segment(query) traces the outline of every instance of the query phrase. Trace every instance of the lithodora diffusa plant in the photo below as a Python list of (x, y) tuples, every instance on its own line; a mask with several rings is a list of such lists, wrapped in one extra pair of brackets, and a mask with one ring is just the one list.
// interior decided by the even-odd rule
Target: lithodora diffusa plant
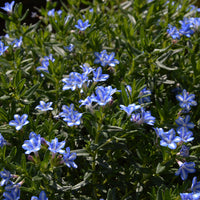
[[(23, 4), (13, 1), (1, 6), (0, 17), (5, 20), (5, 35), (1, 35), (0, 46), (0, 175), (1, 179), (0, 198), (5, 200), (28, 199), (34, 200), (97, 199), (115, 200), (119, 199), (150, 200), (171, 200), (200, 199), (199, 182), (200, 178), (199, 173), (200, 108), (199, 103), (200, 92), (199, 34), (200, 18), (199, 9), (195, 6), (193, 1), (184, 0), (176, 1), (135, 0), (125, 1), (118, 0), (108, 1), (63, 0), (59, 2), (46, 1), (46, 7), (36, 8), (33, 14), (23, 8)], [(37, 23), (26, 24), (24, 20), (29, 16), (37, 19)]]

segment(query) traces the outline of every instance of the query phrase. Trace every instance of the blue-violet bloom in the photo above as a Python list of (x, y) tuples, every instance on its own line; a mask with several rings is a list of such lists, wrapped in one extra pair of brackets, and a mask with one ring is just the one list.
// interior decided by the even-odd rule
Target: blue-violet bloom
[(102, 69), (103, 68), (99, 67), (97, 69), (93, 71), (93, 76), (94, 74), (93, 80), (94, 82), (105, 81), (109, 78), (109, 75), (107, 74), (102, 74)]
[(179, 135), (182, 141), (186, 143), (189, 142), (190, 142), (195, 139), (194, 138), (193, 136), (192, 138), (193, 134), (193, 133), (184, 127), (181, 127), (177, 132)]
[(63, 155), (63, 158), (64, 162), (67, 166), (67, 167), (71, 168), (69, 167), (77, 168), (78, 167), (74, 161), (75, 160), (77, 156), (76, 153), (70, 153), (70, 148), (68, 147), (67, 146), (66, 151)]
[(185, 89), (182, 91), (182, 95), (180, 94), (181, 95), (176, 95), (176, 99), (180, 102), (179, 104), (181, 108), (183, 108), (187, 111), (191, 110), (190, 109), (190, 106), (196, 106), (197, 104), (198, 103), (194, 100), (195, 96), (194, 94), (188, 94), (186, 90)]
[(20, 130), (23, 126), (28, 124), (30, 122), (27, 120), (28, 116), (27, 114), (24, 114), (21, 116), (17, 114), (14, 115), (14, 120), (11, 120), (9, 123), (10, 126), (15, 126), (16, 130)]
[(44, 101), (40, 101), (40, 105), (36, 106), (36, 109), (38, 109), (42, 111), (47, 111), (52, 110), (54, 109), (50, 106), (54, 103), (53, 102), (49, 102), (45, 103)]
[(41, 136), (36, 134), (37, 133), (31, 132), (29, 135), (29, 140), (25, 140), (23, 145), (22, 146), (23, 149), (26, 150), (25, 154), (30, 154), (32, 152), (36, 153), (37, 152), (40, 150), (41, 146)]
[(137, 110), (142, 107), (139, 105), (137, 105), (133, 103), (134, 104), (129, 104), (127, 107), (123, 105), (120, 105), (120, 109), (125, 111), (129, 117), (131, 115), (133, 111)]
[(12, 13), (13, 8), (15, 1), (13, 1), (10, 3), (6, 2), (4, 6), (5, 7), (0, 7), (2, 9), (5, 11), (10, 12), (8, 13)]
[(51, 142), (46, 141), (46, 142), (48, 145), (49, 146), (48, 149), (54, 154), (58, 153), (63, 154), (65, 151), (61, 149), (64, 148), (65, 144), (65, 141), (60, 142), (59, 143), (57, 138), (55, 138), (54, 140), (53, 138)]
[(89, 20), (87, 20), (84, 22), (80, 19), (79, 18), (78, 23), (78, 24), (74, 26), (81, 31), (83, 31), (87, 29), (91, 24), (89, 24)]
[(179, 118), (175, 120), (176, 123), (179, 127), (178, 126), (177, 131), (178, 133), (179, 129), (183, 127), (188, 130), (194, 128), (194, 124), (192, 122), (188, 122), (190, 121), (190, 116), (188, 115), (186, 115), (184, 119), (181, 117), (179, 117)]
[(182, 180), (186, 180), (188, 176), (188, 173), (195, 173), (196, 171), (195, 167), (195, 163), (193, 162), (185, 162), (183, 163), (179, 161), (178, 163), (179, 165), (180, 166), (178, 170), (175, 174), (176, 176), (180, 175)]

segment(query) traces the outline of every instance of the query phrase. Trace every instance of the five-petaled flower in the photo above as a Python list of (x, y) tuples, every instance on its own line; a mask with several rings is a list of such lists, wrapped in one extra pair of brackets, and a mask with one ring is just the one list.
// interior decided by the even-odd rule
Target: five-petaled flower
[(191, 189), (193, 193), (199, 193), (200, 191), (200, 182), (197, 182), (197, 177), (193, 177)]
[(44, 101), (40, 101), (40, 105), (36, 106), (36, 109), (38, 109), (42, 111), (45, 111), (52, 110), (54, 109), (50, 106), (54, 103), (53, 102), (49, 102), (45, 103)]
[(181, 117), (179, 117), (179, 118), (175, 120), (176, 124), (180, 127), (177, 128), (177, 132), (183, 127), (188, 130), (194, 128), (194, 124), (192, 122), (188, 122), (190, 121), (190, 117), (188, 114), (184, 119)]
[(57, 138), (55, 138), (54, 140), (53, 138), (51, 142), (46, 141), (46, 142), (48, 145), (49, 146), (48, 149), (54, 154), (58, 153), (63, 154), (65, 151), (61, 149), (64, 148), (65, 144), (65, 141), (60, 142), (59, 143)]
[(196, 106), (197, 104), (198, 103), (194, 100), (195, 96), (194, 94), (188, 94), (186, 90), (185, 89), (182, 91), (182, 95), (180, 94), (181, 95), (176, 95), (176, 99), (181, 102), (179, 104), (181, 108), (185, 109), (185, 111), (189, 111), (190, 110), (190, 106)]
[(3, 10), (8, 12), (11, 13), (12, 13), (13, 8), (15, 1), (13, 1), (10, 3), (6, 2), (3, 8), (2, 6), (1, 9), (3, 9)]
[(178, 135), (177, 137), (176, 134), (174, 130), (175, 129), (171, 129), (167, 132), (164, 132), (164, 131), (159, 135), (161, 139), (160, 141), (160, 145), (162, 146), (169, 147), (171, 149), (176, 149), (177, 146), (176, 143), (181, 141), (181, 139)]
[(120, 105), (120, 109), (125, 111), (129, 117), (131, 115), (133, 111), (137, 110), (142, 107), (139, 105), (137, 105), (133, 103), (134, 104), (129, 104), (127, 107), (123, 105)]
[(23, 145), (22, 146), (23, 149), (26, 150), (25, 154), (30, 154), (32, 152), (36, 153), (37, 152), (40, 150), (41, 146), (41, 136), (36, 134), (37, 133), (31, 132), (29, 135), (29, 140), (25, 140)]
[(81, 31), (83, 31), (87, 29), (91, 24), (89, 24), (89, 20), (87, 20), (84, 22), (80, 19), (79, 18), (78, 23), (78, 24), (74, 26)]
[(4, 44), (1, 40), (0, 43), (0, 56), (4, 54), (3, 53), (8, 49), (8, 46), (4, 46)]
[(78, 167), (74, 161), (75, 160), (77, 156), (76, 153), (70, 153), (70, 148), (68, 147), (67, 146), (66, 151), (67, 152), (63, 153), (63, 160), (64, 162), (67, 166), (68, 167), (70, 168), (72, 165), (73, 168), (77, 168)]
[(179, 166), (180, 166), (178, 170), (175, 174), (176, 176), (180, 175), (182, 180), (186, 180), (188, 176), (188, 173), (195, 173), (196, 169), (195, 168), (195, 163), (193, 162), (187, 162), (181, 163), (183, 162), (178, 161)]
[(17, 114), (14, 115), (14, 120), (11, 120), (9, 123), (10, 126), (15, 126), (16, 130), (20, 130), (23, 126), (29, 123), (28, 119), (27, 121), (28, 115), (26, 114), (24, 114), (21, 116)]

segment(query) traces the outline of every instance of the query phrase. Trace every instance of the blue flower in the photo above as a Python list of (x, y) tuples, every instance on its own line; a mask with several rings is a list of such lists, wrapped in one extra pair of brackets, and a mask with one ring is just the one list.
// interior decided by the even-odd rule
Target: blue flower
[(112, 95), (118, 90), (116, 89), (112, 89), (112, 87), (110, 86), (106, 87), (101, 86), (97, 87), (95, 91), (96, 95), (95, 97), (94, 95), (93, 102), (97, 102), (100, 106), (104, 106), (105, 105), (112, 100)]
[(102, 69), (103, 68), (99, 67), (95, 70), (97, 71), (93, 71), (93, 76), (94, 74), (93, 80), (94, 82), (105, 81), (109, 78), (109, 75), (107, 74), (102, 74)]
[(124, 110), (127, 114), (129, 117), (132, 113), (132, 112), (142, 107), (139, 105), (133, 104), (129, 104), (128, 107), (124, 106), (125, 105), (120, 105), (121, 110)]
[(2, 6), (1, 9), (3, 9), (3, 10), (8, 12), (11, 13), (12, 13), (13, 8), (15, 1), (13, 1), (10, 3), (6, 2), (3, 8)]
[(152, 129), (154, 129), (156, 133), (156, 134), (158, 137), (163, 134), (164, 134), (164, 130), (161, 128), (156, 128), (158, 127)]
[(172, 24), (168, 24), (167, 34), (168, 33), (173, 39), (177, 39), (175, 38), (180, 39), (180, 35), (179, 32), (176, 27), (171, 25)]
[(146, 89), (146, 88), (147, 87), (143, 88), (140, 92), (138, 96), (140, 99), (138, 100), (139, 104), (141, 104), (151, 102), (150, 96), (148, 95), (151, 95), (151, 91)]
[(192, 194), (194, 193), (180, 193), (181, 199), (184, 200), (199, 200), (200, 196), (200, 193)]
[(42, 111), (45, 111), (52, 110), (54, 109), (50, 106), (54, 103), (53, 102), (49, 102), (45, 103), (44, 101), (40, 101), (40, 105), (36, 106), (36, 109), (38, 109)]
[(1, 134), (0, 132), (0, 147), (3, 148), (3, 146), (7, 144), (6, 140), (4, 138)]
[(51, 9), (53, 10), (49, 10), (47, 14), (49, 16), (54, 16), (55, 14), (55, 9)]
[(85, 100), (81, 100), (78, 102), (82, 104), (79, 106), (80, 107), (84, 105), (87, 107), (91, 107), (92, 105), (92, 103), (94, 98), (94, 94), (90, 96), (88, 96)]
[(109, 65), (111, 67), (115, 67), (116, 64), (119, 64), (119, 61), (118, 60), (113, 57), (115, 57), (115, 53), (113, 51), (110, 55), (106, 55), (106, 61), (107, 65)]
[(4, 54), (3, 53), (8, 49), (8, 46), (4, 46), (4, 43), (0, 41), (0, 56)]
[(186, 110), (187, 111), (191, 110), (190, 109), (190, 106), (196, 106), (197, 104), (198, 103), (194, 100), (195, 96), (196, 95), (192, 94), (189, 95), (185, 89), (182, 91), (182, 95), (176, 95), (176, 99), (181, 102), (179, 103), (180, 107)]
[(188, 114), (185, 118), (184, 120), (182, 117), (179, 117), (179, 118), (175, 120), (176, 124), (180, 127), (177, 128), (177, 132), (183, 127), (188, 130), (194, 128), (194, 124), (188, 121), (190, 121), (190, 117)]
[(39, 198), (35, 196), (33, 196), (32, 195), (31, 200), (48, 200), (48, 199), (45, 192), (43, 191), (41, 191), (39, 195)]
[(11, 173), (7, 170), (4, 169), (4, 170), (0, 172), (0, 175), (3, 180), (1, 182), (1, 186), (7, 185), (10, 181), (11, 176), (12, 177)]
[(82, 116), (82, 113), (78, 113), (77, 111), (74, 111), (70, 113), (69, 114), (64, 116), (63, 121), (67, 122), (68, 127), (69, 126), (80, 125), (80, 120)]
[(63, 159), (66, 165), (70, 168), (72, 165), (73, 168), (77, 168), (78, 167), (74, 161), (75, 160), (77, 156), (76, 153), (70, 153), (70, 149), (68, 146), (66, 149), (66, 153), (63, 153)]
[(20, 39), (16, 39), (11, 43), (15, 45), (12, 47), (16, 48), (21, 46), (22, 44), (22, 37), (21, 35)]
[(200, 182), (197, 182), (197, 177), (193, 177), (191, 189), (193, 193), (199, 193), (200, 191)]
[(162, 146), (169, 147), (171, 149), (176, 149), (177, 146), (176, 143), (181, 141), (181, 138), (175, 135), (177, 134), (175, 133), (174, 129), (171, 129), (167, 132), (163, 132), (159, 135), (161, 139), (160, 141), (160, 145)]
[(186, 180), (188, 176), (188, 173), (195, 173), (196, 169), (195, 168), (195, 163), (193, 162), (185, 162), (183, 163), (179, 161), (179, 166), (180, 166), (178, 170), (175, 174), (176, 176), (180, 175), (182, 180)]
[(19, 183), (15, 184), (14, 183), (10, 181), (10, 184), (5, 187), (6, 192), (3, 193), (3, 196), (6, 198), (3, 200), (19, 200), (20, 198), (20, 191), (19, 187), (21, 186)]
[(84, 76), (85, 75), (86, 76), (92, 72), (93, 71), (95, 70), (93, 68), (89, 66), (90, 65), (86, 63), (82, 65), (79, 66), (82, 68)]
[(180, 155), (184, 157), (189, 157), (189, 147), (185, 146), (187, 145), (182, 145), (180, 152)]
[(86, 20), (84, 23), (81, 19), (78, 20), (78, 24), (74, 26), (77, 28), (81, 31), (83, 31), (87, 29), (91, 24), (89, 24), (89, 20)]
[(39, 151), (41, 147), (41, 136), (36, 134), (33, 132), (31, 132), (29, 136), (29, 140), (25, 140), (23, 145), (22, 146), (23, 149), (26, 150), (25, 154), (30, 154), (31, 152), (35, 152), (34, 153)]
[(185, 17), (183, 21), (179, 21), (179, 22), (181, 25), (181, 29), (179, 29), (179, 33), (186, 36), (187, 37), (191, 37), (191, 35), (195, 32), (190, 28), (191, 26), (191, 24), (190, 24), (188, 19), (186, 18)]
[[(47, 73), (49, 73), (48, 69), (49, 63), (49, 61), (53, 62), (56, 60), (54, 59), (52, 54), (48, 55), (50, 56), (45, 56), (42, 60), (41, 62), (42, 66), (37, 67), (36, 70), (39, 71), (43, 71)], [(45, 75), (41, 74), (42, 77)]]
[(194, 140), (194, 137), (192, 137), (193, 135), (193, 133), (184, 127), (182, 127), (177, 131), (182, 141), (186, 143), (191, 141)]
[(63, 117), (63, 119), (66, 123), (67, 121), (68, 126), (80, 125), (80, 120), (82, 116), (82, 113), (78, 113), (78, 111), (74, 111), (74, 104), (71, 104), (70, 107), (69, 107), (65, 105), (62, 106), (63, 112), (59, 113), (59, 116)]
[(150, 111), (145, 111), (142, 107), (141, 109), (141, 113), (132, 114), (131, 117), (130, 121), (131, 120), (132, 122), (136, 122), (135, 123), (140, 125), (141, 124), (145, 123), (150, 125), (154, 125), (155, 121), (155, 117), (152, 116)]
[(15, 126), (16, 128), (16, 130), (20, 130), (23, 126), (29, 123), (28, 119), (27, 121), (28, 115), (27, 114), (23, 114), (20, 118), (20, 115), (16, 114), (14, 116), (14, 120), (11, 120), (9, 123), (10, 126)]
[(63, 154), (65, 151), (61, 149), (64, 148), (65, 144), (65, 141), (60, 142), (59, 143), (57, 138), (54, 139), (52, 139), (51, 143), (47, 141), (46, 142), (48, 145), (49, 146), (48, 149), (54, 154), (58, 153)]
[(71, 89), (73, 92), (77, 87), (80, 88), (81, 88), (84, 83), (88, 81), (88, 79), (87, 75), (83, 73), (84, 74), (82, 74), (75, 72), (71, 72), (69, 75), (69, 77), (65, 78), (62, 79), (62, 82), (66, 84), (63, 86), (63, 90), (67, 90)]
[(63, 48), (66, 49), (70, 52), (72, 52), (74, 49), (74, 45), (72, 44), (68, 44), (70, 45)]
[(119, 61), (118, 60), (114, 58), (115, 54), (113, 51), (110, 55), (108, 55), (106, 50), (101, 51), (100, 53), (96, 52), (93, 54), (97, 57), (96, 58), (94, 61), (95, 64), (99, 64), (100, 63), (102, 67), (106, 67), (104, 66), (108, 65), (111, 67), (113, 67), (117, 64), (119, 64)]

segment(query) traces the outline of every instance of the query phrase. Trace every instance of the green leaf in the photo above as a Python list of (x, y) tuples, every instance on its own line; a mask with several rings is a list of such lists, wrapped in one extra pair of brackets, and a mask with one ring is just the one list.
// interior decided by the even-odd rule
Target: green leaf
[(166, 167), (162, 165), (160, 164), (162, 163), (158, 163), (157, 167), (156, 168), (156, 174), (158, 174), (164, 171)]
[(34, 95), (33, 94), (38, 88), (40, 84), (38, 83), (36, 83), (36, 84), (31, 87), (31, 88), (26, 91), (24, 95), (26, 98), (30, 98), (32, 96), (30, 95)]
[(165, 69), (169, 71), (173, 71), (178, 69), (178, 67), (174, 67), (172, 68), (168, 67), (162, 63), (158, 61), (157, 60), (155, 64), (159, 67)]

